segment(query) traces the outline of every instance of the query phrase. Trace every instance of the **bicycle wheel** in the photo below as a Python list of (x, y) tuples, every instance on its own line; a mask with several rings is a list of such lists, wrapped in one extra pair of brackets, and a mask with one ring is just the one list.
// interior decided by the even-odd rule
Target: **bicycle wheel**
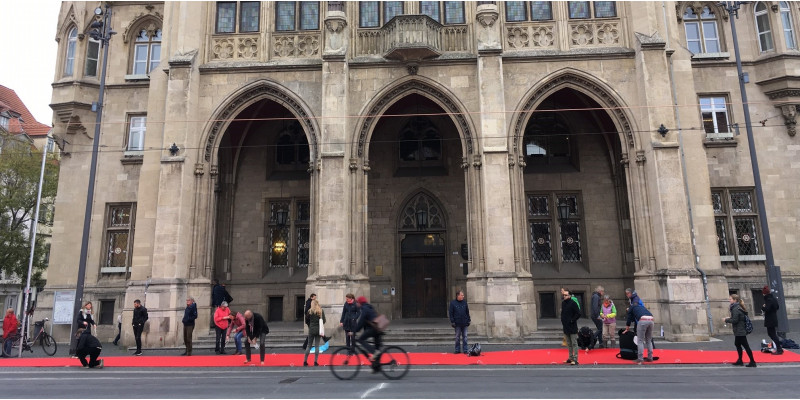
[(407, 352), (402, 348), (395, 346), (389, 346), (384, 348), (380, 355), (379, 362), (381, 371), (386, 378), (393, 380), (400, 379), (406, 375), (410, 368), (410, 358)]
[(341, 380), (349, 380), (355, 377), (358, 373), (363, 362), (367, 361), (367, 357), (356, 351), (352, 351), (346, 347), (341, 347), (332, 353), (329, 363), (330, 370), (335, 377)]
[(52, 356), (56, 353), (57, 349), (57, 344), (54, 338), (48, 334), (42, 331), (42, 336), (40, 340), (41, 344), (43, 350), (47, 355)]
[[(13, 354), (18, 354), (18, 350), (20, 343), (20, 336), (17, 334), (12, 334), (2, 342), (2, 352), (4, 356), (8, 357), (12, 357)], [(12, 343), (9, 347), (8, 342)]]

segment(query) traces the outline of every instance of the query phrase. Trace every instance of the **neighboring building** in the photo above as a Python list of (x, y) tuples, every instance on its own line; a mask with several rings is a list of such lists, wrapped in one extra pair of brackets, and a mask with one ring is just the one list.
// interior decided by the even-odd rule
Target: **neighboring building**
[[(745, 130), (728, 16), (715, 2), (241, 2), (113, 2), (108, 67), (84, 297), (99, 306), (102, 337), (113, 337), (115, 313), (125, 309), (123, 326), (128, 330), (133, 299), (143, 299), (151, 314), (146, 343), (180, 344), (183, 301), (188, 294), (199, 300), (202, 327), (209, 317), (211, 278), (225, 281), (236, 309), (252, 308), (273, 320), (298, 321), (306, 294), (316, 293), (329, 314), (336, 315), (347, 292), (364, 295), (390, 318), (443, 318), (457, 287), (466, 289), (475, 332), (493, 338), (521, 337), (535, 331), (541, 319), (558, 317), (558, 288), (568, 286), (588, 309), (591, 292), (598, 283), (622, 305), (625, 287), (635, 287), (671, 340), (697, 340), (710, 335), (700, 269), (706, 274), (712, 321), (719, 330), (730, 292), (737, 292), (751, 304), (760, 301), (753, 291), (765, 284), (765, 261), (746, 136), (733, 133)], [(786, 2), (758, 2), (742, 6), (737, 24), (756, 139), (776, 262), (782, 267), (789, 314), (798, 316), (800, 183), (795, 116), (800, 96), (797, 8)], [(62, 2), (56, 39), (59, 44), (52, 105), (64, 155), (56, 208), (51, 265), (46, 294), (75, 288), (90, 158), (103, 48), (87, 34), (100, 2)]]
[[(4, 151), (29, 151), (33, 148), (42, 150), (48, 143), (47, 135), (52, 128), (37, 121), (13, 89), (0, 85), (0, 158)], [(0, 300), (4, 306), (3, 310), (13, 308), (21, 315), (23, 301), (24, 277), (13, 276), (6, 276), (5, 271), (0, 271)], [(50, 241), (54, 210), (50, 207), (40, 210), (40, 218), (36, 234), (45, 237), (46, 247), (50, 247)], [(50, 141), (48, 152), (57, 151)], [(32, 290), (32, 296), (36, 295), (37, 287)]]

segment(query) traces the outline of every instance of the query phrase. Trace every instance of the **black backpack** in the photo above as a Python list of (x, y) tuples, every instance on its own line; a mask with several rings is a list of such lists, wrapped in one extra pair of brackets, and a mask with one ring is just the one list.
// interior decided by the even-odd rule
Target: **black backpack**
[(469, 347), (468, 354), (468, 356), (480, 356), (481, 354), (481, 346), (479, 343), (475, 343)]
[(615, 357), (628, 360), (636, 360), (638, 357), (638, 347), (634, 341), (635, 335), (632, 331), (628, 331), (627, 333), (623, 333), (625, 329), (619, 329), (618, 333), (619, 339), (620, 351)]
[(582, 349), (593, 349), (595, 346), (597, 340), (595, 335), (591, 328), (584, 326), (579, 330), (577, 340), (578, 347)]

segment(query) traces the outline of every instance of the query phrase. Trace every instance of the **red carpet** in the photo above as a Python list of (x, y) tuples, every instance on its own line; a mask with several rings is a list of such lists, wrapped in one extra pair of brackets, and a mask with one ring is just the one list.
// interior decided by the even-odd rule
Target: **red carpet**
[[(568, 356), (565, 348), (555, 349), (485, 352), (479, 357), (469, 357), (465, 355), (445, 353), (409, 353), (413, 365), (562, 365)], [(191, 357), (171, 356), (122, 356), (102, 357), (106, 367), (219, 367), (244, 366), (244, 356), (222, 355), (196, 355)], [(720, 364), (733, 363), (737, 357), (735, 350), (727, 351), (675, 350), (657, 349), (654, 354), (661, 358), (652, 364)], [(0, 358), (0, 367), (73, 367), (81, 365), (77, 359), (48, 357), (49, 358)], [(579, 361), (581, 365), (610, 365), (615, 364), (630, 365), (634, 362), (615, 358), (618, 350), (610, 349), (596, 349), (588, 352), (580, 350)], [(302, 366), (303, 354), (266, 354), (265, 366), (276, 367)], [(754, 353), (757, 363), (777, 363), (800, 362), (800, 354), (787, 350), (781, 357), (758, 352)], [(330, 351), (320, 354), (319, 365), (327, 365), (330, 361)], [(254, 354), (252, 366), (260, 366), (258, 354)], [(309, 361), (313, 363), (313, 352), (309, 357)]]

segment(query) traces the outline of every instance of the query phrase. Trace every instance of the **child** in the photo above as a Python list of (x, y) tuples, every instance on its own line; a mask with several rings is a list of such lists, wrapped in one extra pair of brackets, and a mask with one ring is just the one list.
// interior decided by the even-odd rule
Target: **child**
[(608, 348), (612, 348), (616, 347), (616, 308), (608, 295), (604, 296), (600, 317), (603, 319), (603, 342), (605, 343), (609, 342)]

